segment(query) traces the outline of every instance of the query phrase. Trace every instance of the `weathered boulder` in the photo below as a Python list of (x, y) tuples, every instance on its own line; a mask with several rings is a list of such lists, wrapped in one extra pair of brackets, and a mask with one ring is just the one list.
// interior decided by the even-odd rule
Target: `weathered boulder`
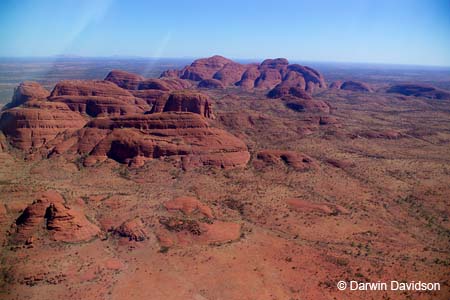
[(143, 241), (147, 239), (148, 238), (148, 234), (146, 229), (144, 225), (141, 220), (142, 219), (136, 218), (134, 218), (123, 223), (117, 228), (114, 229), (113, 232), (121, 237), (123, 237), (127, 238), (131, 241)]
[(62, 203), (53, 202), (47, 207), (45, 215), (47, 222), (47, 230), (49, 230), (54, 240), (66, 242), (77, 242), (88, 241), (98, 235), (100, 231), (98, 227), (87, 220), (84, 214), (79, 211), (70, 208)]
[(36, 230), (45, 225), (45, 214), (48, 206), (52, 203), (63, 203), (64, 200), (60, 194), (54, 191), (47, 191), (36, 197), (38, 198), (25, 208), (21, 214), (16, 220), (15, 224), (16, 226), (16, 233), (13, 239), (17, 242), (23, 242), (30, 238), (35, 234)]
[(19, 242), (30, 241), (39, 229), (47, 229), (54, 239), (58, 241), (71, 242), (77, 242), (90, 240), (99, 233), (98, 227), (88, 221), (82, 212), (71, 209), (64, 205), (64, 200), (58, 192), (54, 191), (48, 191), (40, 194), (37, 199), (25, 209), (15, 222), (16, 228), (16, 232), (13, 237), (14, 241)]

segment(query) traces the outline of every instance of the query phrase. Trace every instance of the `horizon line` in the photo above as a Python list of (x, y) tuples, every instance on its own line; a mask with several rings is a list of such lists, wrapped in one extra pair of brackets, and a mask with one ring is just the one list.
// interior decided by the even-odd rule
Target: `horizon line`
[[(218, 54), (214, 54), (209, 56), (198, 56), (158, 57), (147, 56), (131, 55), (115, 55), (89, 56), (64, 54), (62, 55), (34, 56), (0, 56), (0, 59), (149, 59), (153, 60), (166, 59), (190, 59), (194, 60), (203, 58), (207, 58), (218, 55), (232, 60), (241, 61), (250, 61), (261, 62), (266, 59), (272, 59), (281, 58), (283, 57), (261, 58), (243, 58), (229, 57)], [(405, 63), (381, 62), (353, 61), (344, 61), (322, 60), (316, 60), (285, 58), (290, 62), (322, 63), (325, 64), (344, 64), (348, 65), (352, 64), (361, 65), (396, 66), (411, 67), (421, 67), (444, 68), (450, 68), (450, 65), (427, 64)]]

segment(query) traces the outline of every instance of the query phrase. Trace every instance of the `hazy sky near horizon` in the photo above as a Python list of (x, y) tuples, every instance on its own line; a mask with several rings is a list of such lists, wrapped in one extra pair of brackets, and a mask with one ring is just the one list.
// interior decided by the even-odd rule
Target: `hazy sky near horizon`
[(1, 0), (0, 5), (0, 56), (42, 56), (65, 55), (94, 56), (193, 57), (203, 57), (218, 54), (232, 58), (254, 58), (285, 57), (291, 60), (384, 63), (450, 66), (450, 0), (353, 0), (331, 1), (320, 0), (312, 1), (292, 0), (288, 1), (236, 0), (211, 1), (203, 0), (181, 1), (59, 0), (21, 1)]

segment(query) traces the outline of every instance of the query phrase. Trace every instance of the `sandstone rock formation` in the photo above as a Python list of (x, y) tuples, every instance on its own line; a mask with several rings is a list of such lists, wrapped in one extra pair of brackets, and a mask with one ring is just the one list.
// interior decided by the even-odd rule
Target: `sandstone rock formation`
[(191, 113), (169, 113), (157, 113), (145, 115), (134, 115), (94, 120), (90, 122), (82, 129), (67, 139), (71, 144), (60, 143), (55, 146), (54, 152), (59, 153), (70, 152), (85, 155), (89, 154), (86, 163), (90, 164), (110, 158), (122, 163), (133, 164), (137, 162), (143, 163), (145, 160), (163, 157), (174, 157), (182, 160), (183, 167), (187, 168), (202, 165), (208, 165), (225, 168), (245, 166), (249, 158), (246, 145), (240, 140), (225, 131), (210, 127), (204, 118), (197, 114)]
[(339, 120), (337, 118), (330, 116), (320, 116), (319, 121), (319, 125), (330, 125), (339, 124)]
[(59, 96), (86, 96), (109, 97), (114, 97), (118, 98), (125, 97), (132, 97), (132, 94), (128, 91), (119, 87), (115, 84), (111, 82), (107, 81), (99, 80), (63, 80), (56, 84), (50, 95), (51, 98)]
[(315, 167), (315, 162), (314, 164), (313, 159), (306, 155), (297, 152), (284, 150), (265, 150), (259, 151), (256, 155), (256, 159), (252, 162), (256, 168), (261, 168), (267, 166), (275, 166), (279, 167), (286, 166), (293, 168), (294, 170), (301, 171), (308, 170)]
[(127, 90), (121, 88), (109, 81), (103, 81), (73, 80), (71, 81), (63, 81), (57, 84), (50, 95), (49, 100), (53, 102), (59, 102), (66, 103), (71, 110), (94, 117), (100, 116), (119, 115), (134, 113), (142, 113), (151, 109), (146, 100), (137, 98)]
[(156, 102), (161, 101), (167, 101), (167, 100), (169, 96), (169, 92), (159, 90), (155, 90), (149, 89), (151, 90), (130, 90), (131, 93), (136, 97), (143, 100), (144, 101), (149, 105), (152, 107)]
[(216, 73), (223, 69), (227, 64), (235, 63), (228, 59), (218, 55), (216, 55), (209, 58), (204, 58), (196, 60), (189, 66), (184, 68), (181, 72), (180, 79), (186, 79), (194, 81), (199, 81), (207, 79), (212, 79)]
[(168, 201), (164, 203), (164, 207), (169, 211), (181, 211), (186, 215), (190, 215), (198, 211), (200, 213), (209, 218), (213, 218), (212, 210), (206, 205), (202, 203), (197, 199), (193, 197), (178, 197), (178, 198)]
[(113, 116), (137, 113), (143, 113), (151, 108), (146, 101), (136, 98), (122, 98), (108, 97), (86, 96), (58, 96), (50, 98), (50, 101), (65, 103), (73, 111), (88, 115), (92, 117), (96, 117)]
[(340, 89), (343, 90), (353, 91), (358, 92), (373, 92), (372, 88), (368, 85), (365, 83), (358, 81), (345, 81), (340, 85)]
[(177, 78), (164, 78), (160, 79), (154, 78), (146, 78), (142, 76), (135, 74), (119, 70), (113, 70), (105, 77), (105, 81), (112, 82), (118, 86), (131, 92), (137, 90), (152, 90), (169, 91), (186, 89), (192, 86), (188, 81)]
[(255, 81), (259, 78), (261, 74), (258, 68), (258, 65), (252, 65), (247, 68), (247, 69), (243, 74), (241, 78), (235, 85), (236, 85), (248, 90), (253, 89), (255, 86)]
[(394, 85), (390, 87), (387, 91), (387, 93), (396, 93), (401, 94), (407, 96), (422, 97), (431, 99), (446, 100), (450, 100), (450, 91), (445, 90), (437, 88), (433, 86), (424, 84), (397, 84), (399, 85)]
[(223, 68), (218, 71), (213, 75), (213, 79), (217, 80), (223, 83), (224, 86), (234, 85), (237, 82), (242, 78), (243, 74), (246, 70), (247, 69), (247, 65), (243, 65), (235, 62), (229, 62), (223, 66)]
[(214, 117), (211, 100), (205, 95), (201, 93), (197, 92), (189, 91), (180, 91), (171, 93), (167, 99), (162, 98), (154, 104), (151, 113), (167, 112), (190, 112), (198, 114), (204, 116), (204, 117), (213, 119)]
[(45, 214), (46, 210), (50, 203), (44, 199), (36, 199), (32, 204), (28, 205), (21, 215), (17, 218), (16, 223), (16, 230), (17, 234), (15, 238), (16, 241), (25, 241), (31, 237), (38, 226), (44, 226), (45, 222)]
[(286, 107), (298, 112), (307, 112), (322, 113), (326, 113), (326, 114), (330, 113), (330, 105), (325, 102), (321, 100), (313, 100), (297, 99), (293, 98), (295, 99), (286, 99), (285, 103)]
[(136, 90), (141, 82), (145, 80), (146, 79), (142, 76), (124, 71), (120, 70), (111, 70), (105, 78), (106, 81), (109, 81), (114, 83), (118, 86), (125, 89), (130, 90)]
[(271, 98), (280, 98), (284, 96), (288, 95), (307, 100), (311, 100), (312, 99), (311, 95), (306, 92), (306, 91), (299, 87), (290, 87), (284, 84), (278, 84), (277, 86), (268, 93), (268, 97)]
[(151, 79), (146, 79), (139, 83), (138, 88), (138, 90), (154, 90), (169, 91), (186, 89), (187, 88), (191, 86), (186, 81), (175, 78), (168, 78), (164, 79), (150, 78)]
[(7, 152), (8, 146), (8, 144), (5, 136), (1, 130), (0, 132), (0, 153), (2, 153)]
[(6, 110), (0, 115), (0, 128), (13, 146), (23, 150), (27, 150), (40, 147), (48, 141), (53, 139), (59, 134), (65, 132), (72, 132), (83, 127), (87, 121), (81, 115), (70, 110), (66, 104), (57, 102), (35, 101), (28, 101), (21, 106)]
[(331, 89), (340, 89), (342, 85), (342, 81), (338, 80), (333, 82), (329, 85), (330, 90)]
[(15, 89), (13, 97), (11, 102), (4, 107), (3, 110), (19, 106), (29, 101), (34, 100), (44, 100), (51, 94), (37, 82), (26, 81), (23, 82)]
[(100, 232), (100, 229), (95, 225), (89, 222), (81, 212), (71, 209), (63, 204), (61, 203), (52, 203), (46, 208), (47, 229), (48, 229), (56, 241), (71, 242), (78, 242), (91, 240), (93, 238)]
[(142, 222), (139, 218), (134, 218), (123, 223), (117, 228), (114, 229), (113, 232), (118, 235), (122, 237), (128, 238), (131, 241), (143, 241), (148, 238), (148, 234), (143, 223)]
[(214, 89), (222, 89), (224, 88), (224, 84), (219, 80), (215, 79), (207, 79), (200, 81), (198, 85), (199, 88)]
[(69, 208), (63, 204), (64, 200), (59, 193), (53, 191), (49, 191), (41, 194), (33, 203), (29, 205), (17, 219), (15, 223), (16, 227), (15, 241), (26, 241), (32, 239), (36, 231), (45, 227), (56, 241), (73, 242), (77, 242), (90, 240), (100, 232), (99, 228), (87, 220), (83, 213)]
[[(192, 85), (185, 80), (178, 78), (147, 79), (138, 75), (116, 70), (109, 73), (105, 80), (67, 80), (57, 83), (50, 95), (45, 94), (46, 99), (17, 100), (18, 107), (7, 109), (0, 116), (0, 129), (10, 143), (20, 149), (47, 156), (67, 154), (69, 158), (76, 159), (78, 155), (87, 156), (84, 164), (89, 165), (110, 158), (122, 163), (138, 166), (143, 165), (147, 159), (172, 157), (185, 168), (208, 165), (226, 168), (244, 166), (250, 157), (246, 146), (242, 141), (222, 130), (211, 128), (204, 118), (213, 119), (214, 115), (210, 98), (199, 92), (184, 89)], [(27, 91), (28, 85), (24, 84), (20, 87), (21, 95)], [(31, 84), (33, 88), (39, 90), (38, 86)], [(232, 72), (228, 70), (222, 74)], [(220, 82), (215, 79), (210, 80)]]
[(277, 98), (289, 94), (297, 97), (304, 98), (308, 97), (304, 92), (312, 93), (315, 88), (323, 88), (327, 86), (322, 75), (314, 69), (296, 64), (290, 64), (285, 58), (270, 59), (264, 60), (260, 65), (254, 64), (243, 65), (220, 56), (214, 56), (209, 58), (203, 58), (195, 61), (190, 65), (179, 71), (172, 70), (161, 73), (161, 78), (180, 78), (200, 82), (199, 87), (208, 87), (217, 88), (221, 86), (216, 82), (210, 80), (217, 80), (221, 82), (223, 86), (230, 86), (234, 85), (239, 86), (245, 89), (274, 89), (277, 85), (277, 90), (270, 93), (270, 97)]
[[(169, 216), (160, 218), (159, 222), (162, 226), (161, 230), (158, 236), (161, 246), (170, 247), (176, 245), (188, 245), (193, 243), (208, 244), (221, 244), (227, 242), (235, 241), (239, 239), (241, 235), (241, 225), (237, 223), (221, 221), (213, 219), (212, 211), (207, 205), (203, 204), (193, 197), (182, 197), (166, 202), (164, 205), (168, 211), (173, 213), (179, 211), (184, 215), (183, 217)], [(203, 215), (197, 218), (193, 213), (198, 210)], [(206, 216), (209, 220), (203, 220), (202, 216)]]

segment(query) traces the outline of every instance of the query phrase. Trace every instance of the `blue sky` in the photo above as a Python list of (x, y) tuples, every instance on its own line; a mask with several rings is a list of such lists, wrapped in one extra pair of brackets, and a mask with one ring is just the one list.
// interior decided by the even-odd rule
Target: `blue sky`
[(0, 56), (41, 56), (64, 55), (98, 56), (191, 57), (201, 57), (219, 54), (233, 58), (250, 58), (285, 57), (292, 60), (384, 63), (450, 66), (450, 0), (381, 0), (301, 1), (225, 0), (219, 1), (193, 0), (189, 1), (163, 0), (158, 1), (82, 0), (71, 1), (67, 0), (14, 1), (2, 0), (0, 4)]

